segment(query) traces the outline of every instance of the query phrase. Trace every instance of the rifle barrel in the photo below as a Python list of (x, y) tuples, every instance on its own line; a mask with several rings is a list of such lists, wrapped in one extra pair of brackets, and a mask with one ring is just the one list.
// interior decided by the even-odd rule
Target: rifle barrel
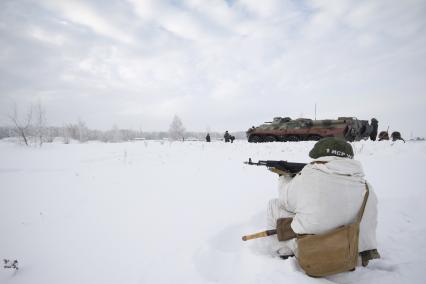
[(250, 157), (248, 162), (244, 162), (244, 164), (260, 166), (265, 166), (269, 168), (275, 168), (288, 173), (295, 174), (301, 171), (306, 164), (304, 163), (297, 163), (278, 160), (260, 160), (257, 162), (253, 163), (251, 159)]

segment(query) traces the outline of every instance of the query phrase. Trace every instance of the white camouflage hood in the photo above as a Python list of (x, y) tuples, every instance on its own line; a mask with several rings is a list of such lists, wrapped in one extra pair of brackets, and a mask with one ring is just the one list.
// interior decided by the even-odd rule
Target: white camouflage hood
[(345, 158), (333, 156), (324, 156), (326, 157), (321, 157), (313, 160), (312, 162), (319, 161), (328, 162), (324, 164), (322, 163), (315, 163), (311, 165), (311, 168), (315, 169), (331, 174), (343, 175), (364, 178), (364, 172), (362, 166), (360, 162), (356, 160)]

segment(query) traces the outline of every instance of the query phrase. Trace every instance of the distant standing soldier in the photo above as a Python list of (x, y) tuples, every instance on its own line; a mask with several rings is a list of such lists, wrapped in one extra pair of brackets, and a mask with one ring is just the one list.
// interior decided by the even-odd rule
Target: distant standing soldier
[(211, 142), (211, 139), (209, 133), (207, 133), (206, 138), (206, 142)]
[(375, 141), (377, 137), (378, 131), (377, 133), (378, 127), (378, 120), (376, 118), (372, 118), (371, 121), (371, 125), (373, 128), (373, 129), (370, 135), (370, 139), (373, 141)]
[(405, 140), (401, 137), (401, 133), (397, 131), (393, 131), (391, 135), (392, 141), (400, 140), (404, 141), (405, 144)]
[(227, 130), (224, 135), (224, 138), (226, 143), (229, 142), (230, 142), (231, 136)]

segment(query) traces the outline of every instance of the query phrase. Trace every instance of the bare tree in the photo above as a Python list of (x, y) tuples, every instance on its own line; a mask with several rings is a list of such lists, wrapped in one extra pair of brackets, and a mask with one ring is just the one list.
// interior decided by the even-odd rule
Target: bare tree
[(14, 130), (19, 137), (23, 140), (26, 146), (29, 146), (29, 133), (31, 126), (33, 114), (33, 108), (34, 107), (30, 106), (27, 113), (25, 117), (26, 118), (21, 121), (19, 117), (18, 110), (16, 104), (14, 104), (14, 107), (13, 112), (9, 117), (9, 118), (13, 125), (14, 129)]
[(55, 138), (54, 133), (55, 130), (51, 127), (46, 127), (45, 130), (45, 140), (47, 143), (51, 143), (53, 142)]
[(89, 131), (87, 127), (85, 122), (81, 120), (79, 120), (77, 125), (78, 133), (78, 141), (79, 139), (80, 143), (87, 142), (88, 140), (88, 133)]
[(38, 102), (36, 109), (36, 119), (35, 128), (36, 136), (39, 140), (39, 144), (41, 147), (43, 143), (47, 134), (46, 121), (46, 116), (45, 111), (41, 103), (42, 102)]
[(175, 115), (169, 129), (169, 137), (173, 140), (180, 140), (180, 139), (184, 140), (185, 136), (185, 129), (182, 122), (178, 116), (176, 115)]
[(62, 129), (63, 140), (64, 144), (69, 144), (71, 140), (72, 132), (72, 125), (64, 125)]
[(105, 134), (106, 137), (108, 142), (112, 142), (114, 143), (121, 142), (123, 141), (123, 137), (122, 132), (117, 126), (118, 125), (114, 125), (112, 129)]
[(90, 130), (87, 127), (84, 121), (80, 120), (75, 124), (67, 124), (62, 127), (62, 133), (64, 140), (64, 144), (69, 144), (71, 141), (71, 139), (79, 141), (81, 143), (87, 142), (89, 139), (89, 134)]

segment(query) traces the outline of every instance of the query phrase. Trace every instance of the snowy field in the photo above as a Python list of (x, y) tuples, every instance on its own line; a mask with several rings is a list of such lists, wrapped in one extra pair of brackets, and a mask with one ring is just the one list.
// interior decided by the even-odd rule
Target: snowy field
[(243, 243), (240, 236), (265, 229), (266, 201), (277, 196), (277, 176), (264, 168), (242, 164), (250, 157), (254, 160), (278, 159), (299, 162), (309, 162), (308, 153), (314, 142), (253, 144), (238, 140), (235, 144), (224, 143), (139, 141), (132, 143), (45, 144), (42, 148), (26, 147), (0, 141), (0, 258), (19, 260), (19, 271), (0, 268), (0, 283), (62, 284), (151, 283), (403, 283), (425, 283), (424, 272), (426, 265), (426, 193), (424, 183), (426, 156), (426, 142), (397, 143), (364, 141), (353, 143), (357, 159), (363, 163), (367, 178), (373, 185), (379, 199), (378, 247), (383, 259), (370, 262), (369, 267), (325, 278), (310, 278), (301, 271), (294, 258), (285, 261), (271, 255), (263, 248), (261, 239)]

